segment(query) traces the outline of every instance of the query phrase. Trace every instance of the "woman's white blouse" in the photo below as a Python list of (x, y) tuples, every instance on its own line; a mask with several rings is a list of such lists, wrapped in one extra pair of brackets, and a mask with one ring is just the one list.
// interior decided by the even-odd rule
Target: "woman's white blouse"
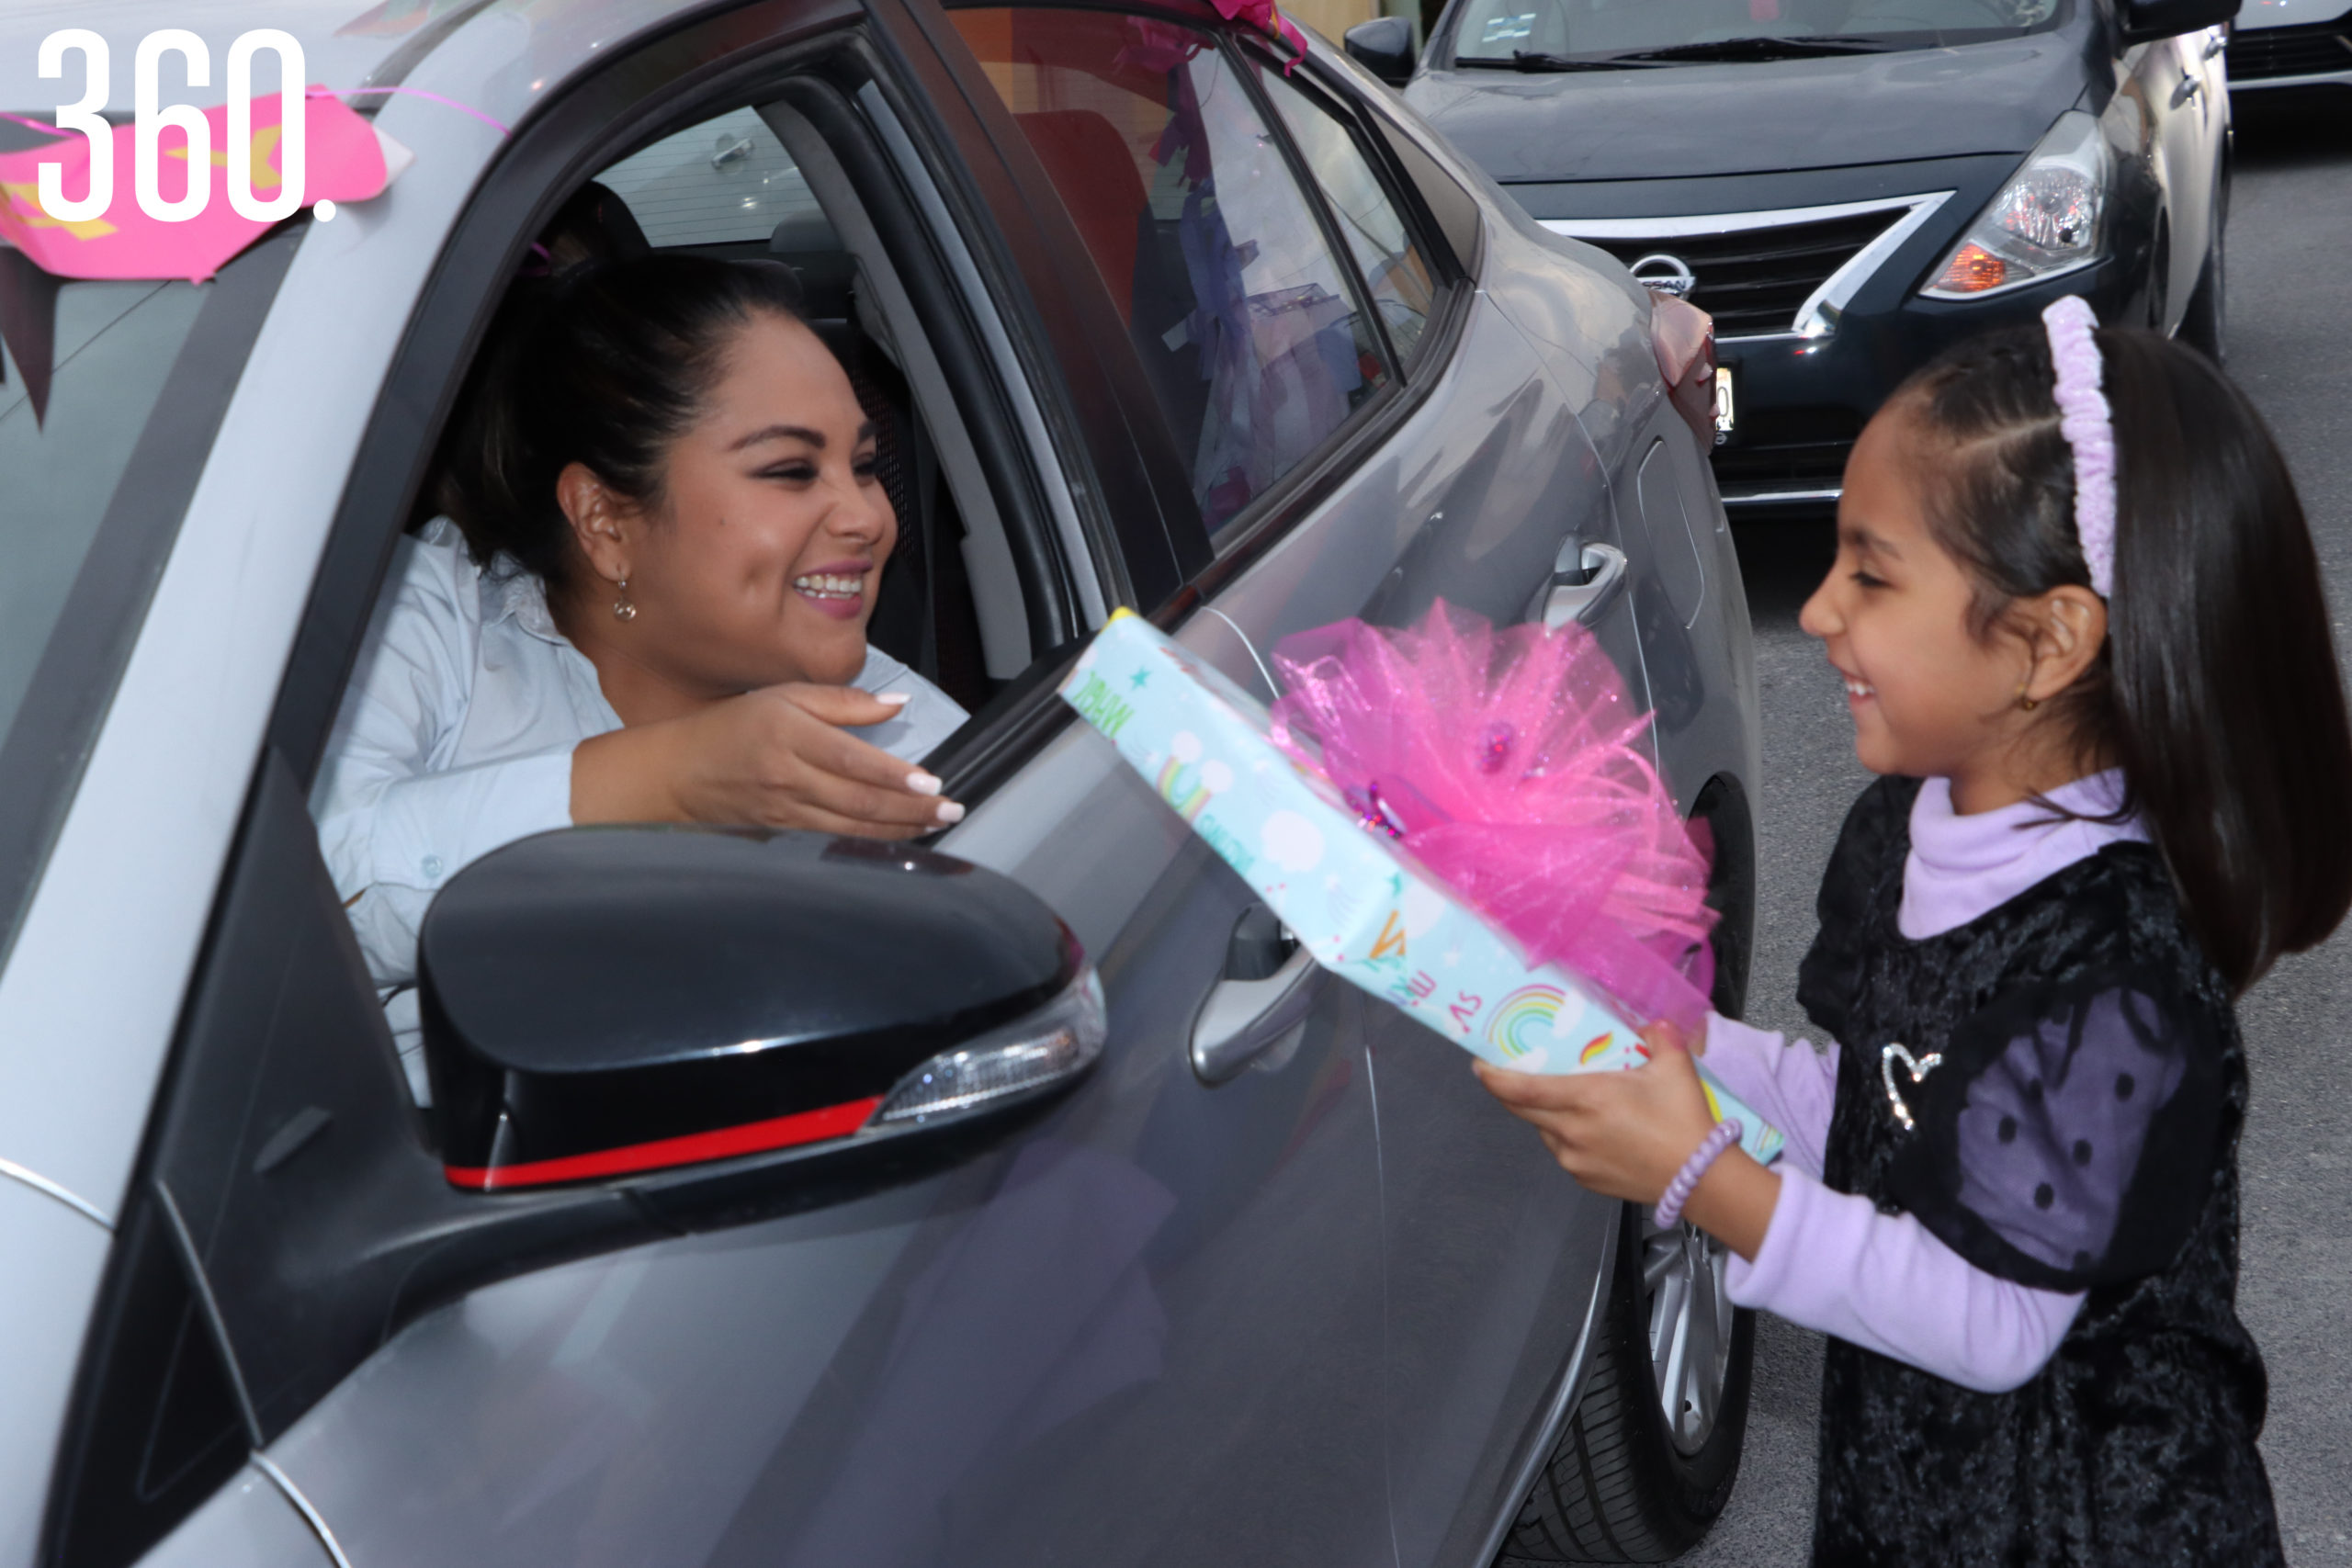
[[(413, 984), (418, 930), (434, 893), (462, 867), (492, 850), (533, 833), (570, 826), (571, 751), (582, 740), (623, 727), (603, 694), (594, 667), (555, 627), (539, 579), (509, 560), (476, 568), (452, 523), (440, 518), (398, 546), (390, 592), (381, 598), (333, 734), (311, 804), (326, 861), (404, 1048), (413, 1048)], [(871, 648), (854, 685), (872, 693), (909, 692), (901, 716), (854, 733), (897, 756), (917, 761), (961, 725), (966, 713), (935, 686), (889, 656)]]

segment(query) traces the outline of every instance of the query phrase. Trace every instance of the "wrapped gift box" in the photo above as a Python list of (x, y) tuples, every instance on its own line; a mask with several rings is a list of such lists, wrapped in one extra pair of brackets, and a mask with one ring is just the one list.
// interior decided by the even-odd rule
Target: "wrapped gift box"
[[(1248, 883), (1324, 967), (1405, 1011), (1436, 1033), (1493, 1064), (1528, 1073), (1557, 1073), (1638, 1067), (1649, 1055), (1634, 1028), (1558, 966), (1530, 966), (1515, 943), (1445, 891), (1396, 840), (1368, 828), (1324, 776), (1295, 761), (1272, 742), (1266, 708), (1139, 618), (1123, 609), (1113, 615), (1061, 686), (1061, 694)], [(1776, 1156), (1782, 1136), (1704, 1073), (1700, 1070), (1718, 1115), (1736, 1115), (1747, 1126), (1742, 1146), (1761, 1161)]]

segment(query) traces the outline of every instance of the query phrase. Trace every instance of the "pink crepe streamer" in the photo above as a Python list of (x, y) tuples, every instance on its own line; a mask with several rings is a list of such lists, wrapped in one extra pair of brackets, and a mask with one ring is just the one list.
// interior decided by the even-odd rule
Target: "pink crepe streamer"
[(79, 133), (61, 130), (54, 126), (15, 113), (0, 112), (0, 118), (20, 125), (53, 137), (71, 137)]
[(485, 112), (459, 101), (425, 89), (401, 85), (333, 89), (315, 85), (308, 89), (307, 96), (312, 98), (392, 95), (414, 96), (457, 110), (477, 119), (504, 136), (512, 135), (511, 128)]
[(2098, 322), (2090, 305), (2077, 295), (2053, 301), (2042, 313), (2055, 372), (2053, 395), (2061, 412), (2061, 430), (2073, 450), (2075, 478), (2075, 524), (2080, 546), (2096, 592), (2104, 599), (2112, 595), (2117, 514), (2117, 454), (2109, 404), (2103, 392), (2103, 363), (2093, 333)]
[(1534, 963), (1557, 963), (1610, 994), (1636, 1020), (1667, 1019), (1690, 1031), (1703, 1027), (1713, 976), (1707, 859), (1639, 742), (1651, 720), (1633, 704), (1615, 664), (1584, 627), (1495, 626), (1439, 602), (1416, 627), (1391, 631), (1351, 620), (1288, 637), (1272, 655), (1287, 690), (1273, 706), (1274, 740), (1336, 784), (1370, 828), (1395, 839), (1454, 894), (1516, 940)]
[[(88, 189), (88, 142), (77, 134), (69, 144), (0, 154), (0, 235), (45, 272), (56, 276), (82, 279), (205, 279), (262, 236), (271, 225), (238, 215), (225, 191), (228, 107), (224, 104), (205, 111), (212, 152), (211, 198), (195, 217), (174, 223), (150, 219), (137, 203), (133, 175), (133, 126), (114, 129), (114, 191), (107, 211), (96, 219), (71, 221), (51, 218), (38, 201), (39, 167), (44, 163), (61, 164), (62, 187), (68, 194)], [(368, 122), (332, 96), (305, 96), (306, 164), (303, 203), (363, 201), (379, 193), (389, 179), (381, 147)], [(280, 171), (277, 141), (282, 116), (282, 94), (253, 99), (253, 186), (258, 197), (273, 196)], [(167, 171), (175, 147), (184, 157), (185, 142), (175, 133), (164, 148)], [(184, 189), (175, 172), (165, 175), (165, 195)]]

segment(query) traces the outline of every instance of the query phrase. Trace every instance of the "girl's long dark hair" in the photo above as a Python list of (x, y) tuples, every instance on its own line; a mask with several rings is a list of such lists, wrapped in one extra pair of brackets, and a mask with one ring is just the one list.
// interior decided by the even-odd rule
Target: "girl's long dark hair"
[[(2121, 766), (2131, 798), (2168, 864), (2190, 927), (2222, 976), (2242, 992), (2281, 955), (2322, 942), (2352, 908), (2352, 735), (2318, 563), (2299, 497), (2268, 429), (2241, 390), (2203, 355), (2147, 331), (2103, 329), (2097, 333), (2118, 443), (2119, 514), (2108, 640), (2098, 663), (2052, 710), (2085, 755)], [(1979, 584), (1978, 627), (1988, 630), (2011, 601), (2090, 580), (2074, 525), (2074, 455), (2060, 432), (2047, 337), (2038, 326), (2002, 333), (1951, 350), (1897, 392), (1922, 422), (1941, 483), (1928, 485), (1930, 524)]]

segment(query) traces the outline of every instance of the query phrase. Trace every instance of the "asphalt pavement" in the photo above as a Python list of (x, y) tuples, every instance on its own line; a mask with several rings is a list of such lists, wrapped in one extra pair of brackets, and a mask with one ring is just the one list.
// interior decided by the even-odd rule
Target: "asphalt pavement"
[[(2245, 1197), (2240, 1308), (2270, 1368), (2269, 1420), (2262, 1440), (2290, 1562), (2300, 1568), (2352, 1568), (2352, 926), (2318, 950), (2286, 961), (2241, 1004), (2253, 1075), (2253, 1104), (2241, 1154)], [(2284, 447), (2317, 536), (2343, 659), (2352, 595), (2352, 93), (2332, 102), (2269, 109), (2239, 102), (2236, 179), (2227, 244), (2229, 367), (2262, 408)], [(1831, 557), (1828, 524), (1813, 520), (1738, 525), (1736, 530), (1755, 626), (1764, 728), (1758, 941), (1748, 1010), (1752, 1022), (1799, 1032), (1807, 1027), (1793, 1001), (1796, 965), (1813, 933), (1812, 896), (1840, 821), (1867, 776), (1855, 761), (1840, 685), (1795, 617)], [(1733, 1500), (1715, 1530), (1684, 1564), (1786, 1568), (1808, 1561), (1821, 1338), (1769, 1318), (1760, 1322), (1747, 1456)]]

